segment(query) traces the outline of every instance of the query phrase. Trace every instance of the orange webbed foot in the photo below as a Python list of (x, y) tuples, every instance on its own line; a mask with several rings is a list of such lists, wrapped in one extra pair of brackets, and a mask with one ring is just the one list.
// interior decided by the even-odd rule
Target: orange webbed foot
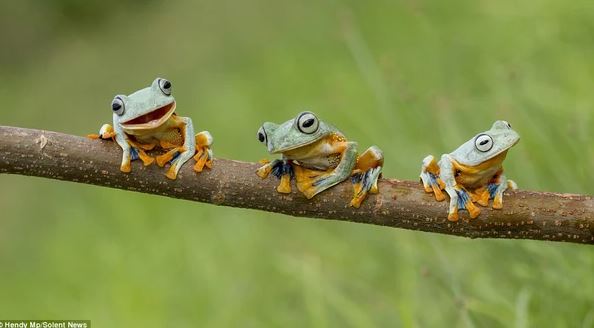
[(194, 171), (198, 173), (202, 172), (205, 167), (210, 169), (212, 166), (212, 159), (210, 154), (210, 150), (202, 148), (203, 149), (199, 149), (194, 157), (194, 160), (196, 160), (196, 164), (194, 166)]
[(280, 193), (284, 193), (286, 194), (291, 193), (291, 184), (290, 186), (291, 177), (289, 174), (285, 174), (283, 175), (282, 175), (280, 183), (277, 188), (277, 191)]
[(184, 147), (177, 147), (168, 151), (164, 154), (157, 156), (156, 159), (157, 164), (159, 167), (163, 167), (175, 157), (175, 155), (184, 151)]

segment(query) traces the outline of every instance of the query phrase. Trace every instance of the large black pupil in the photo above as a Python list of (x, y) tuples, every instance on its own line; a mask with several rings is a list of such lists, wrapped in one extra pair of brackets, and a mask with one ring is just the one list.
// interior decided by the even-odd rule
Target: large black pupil
[(490, 141), (487, 139), (481, 142), (480, 141), (480, 145), (485, 145)]
[(315, 120), (312, 118), (309, 119), (305, 121), (304, 120), (303, 127), (308, 128), (306, 127), (310, 127), (314, 124)]
[(261, 133), (259, 133), (258, 136), (260, 142), (264, 142), (265, 140), (265, 136)]
[(113, 102), (115, 103), (112, 103), (112, 107), (113, 111), (117, 111), (123, 106), (119, 103), (117, 102)]
[(169, 89), (171, 87), (171, 83), (169, 81), (165, 81), (163, 84), (164, 89)]

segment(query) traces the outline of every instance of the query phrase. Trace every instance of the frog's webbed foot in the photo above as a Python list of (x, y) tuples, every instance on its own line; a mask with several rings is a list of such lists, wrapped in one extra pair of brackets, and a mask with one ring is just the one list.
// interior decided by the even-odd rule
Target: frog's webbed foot
[(196, 162), (194, 169), (195, 172), (202, 172), (205, 167), (212, 168), (213, 154), (211, 147), (213, 140), (211, 135), (208, 131), (204, 131), (199, 133), (195, 135), (196, 145), (196, 153), (194, 159)]
[[(457, 186), (452, 189), (456, 196), (450, 198), (450, 207), (448, 217), (448, 221), (458, 221), (459, 216), (458, 213), (459, 210), (467, 210), (469, 213), (471, 219), (474, 219), (480, 215), (481, 210), (473, 203), (472, 196), (466, 189)], [(449, 189), (447, 193), (450, 193)]]
[(156, 157), (156, 162), (159, 167), (163, 167), (168, 163), (173, 164), (173, 161), (178, 157), (181, 152), (185, 151), (185, 147), (174, 147), (163, 154)]
[(115, 138), (116, 134), (116, 133), (113, 128), (110, 124), (104, 124), (100, 129), (99, 133), (97, 134), (91, 134), (87, 135), (88, 138), (93, 139), (102, 139), (106, 140), (107, 139), (111, 139)]
[(378, 180), (381, 174), (381, 170), (383, 165), (383, 153), (377, 146), (372, 146), (357, 158), (357, 163), (351, 179), (353, 184), (354, 192), (353, 198), (349, 204), (355, 208), (359, 208), (361, 204), (367, 196), (368, 192), (374, 194), (379, 192), (378, 187)]
[(494, 200), (492, 205), (493, 209), (503, 209), (503, 194), (509, 187), (512, 191), (518, 189), (517, 184), (512, 180), (508, 180), (505, 175), (502, 174), (495, 178), (492, 182), (488, 184), (487, 188), (490, 198)]
[(425, 190), (428, 194), (429, 193), (433, 192), (436, 200), (441, 201), (445, 200), (445, 196), (442, 191), (445, 187), (444, 183), (440, 177), (440, 168), (433, 155), (429, 155), (423, 160), (422, 169), (420, 176), (422, 182)]
[(287, 160), (282, 160), (276, 159), (271, 162), (261, 161), (264, 165), (257, 170), (256, 173), (260, 178), (265, 179), (271, 174), (275, 176), (280, 179), (280, 183), (276, 190), (280, 193), (291, 193), (291, 188), (290, 181), (295, 175), (295, 171), (291, 162)]
[(142, 160), (144, 165), (147, 166), (154, 162), (154, 158), (146, 154), (146, 153), (142, 148), (137, 146), (134, 142), (128, 141), (128, 147), (124, 148), (124, 153), (120, 169), (122, 172), (127, 173), (131, 172), (131, 161), (134, 161), (140, 159)]
[(472, 202), (476, 202), (480, 205), (485, 207), (488, 206), (490, 198), (490, 193), (487, 187), (483, 187), (476, 190), (470, 193)]
[(167, 158), (172, 157), (169, 160), (170, 166), (166, 174), (167, 178), (174, 180), (176, 179), (179, 171), (184, 164), (185, 163), (192, 158), (193, 154), (192, 150), (187, 150), (184, 145), (183, 147), (178, 147), (171, 150), (164, 154), (161, 159), (157, 158), (157, 161), (161, 160), (162, 161)]
[(352, 183), (353, 183), (354, 193), (353, 199), (351, 200), (350, 205), (356, 208), (359, 208), (361, 204), (366, 198), (368, 193), (372, 193), (373, 194), (378, 193), (378, 188), (377, 183), (383, 167), (379, 166), (368, 170), (364, 172), (359, 172), (354, 174), (351, 179)]
[(295, 165), (294, 169), (297, 186), (299, 191), (303, 193), (307, 199), (311, 199), (317, 194), (330, 187), (327, 183), (332, 183), (333, 171), (331, 170), (326, 171), (316, 170), (305, 168), (299, 165)]
[(278, 161), (280, 160), (273, 160), (275, 161), (271, 162), (268, 160), (264, 159), (259, 161), (259, 163), (263, 165), (264, 166), (262, 166), (256, 170), (256, 174), (261, 178), (263, 179), (267, 178), (272, 171), (273, 168), (275, 164), (274, 162)]

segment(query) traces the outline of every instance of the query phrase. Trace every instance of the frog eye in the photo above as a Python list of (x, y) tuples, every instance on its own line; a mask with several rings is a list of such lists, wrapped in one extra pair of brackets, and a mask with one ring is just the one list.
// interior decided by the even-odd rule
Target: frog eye
[(297, 126), (299, 130), (303, 133), (308, 134), (312, 134), (314, 133), (318, 130), (319, 126), (319, 121), (318, 119), (313, 113), (309, 112), (303, 112), (297, 119)]
[(482, 152), (486, 152), (492, 149), (493, 145), (493, 140), (490, 136), (485, 134), (480, 134), (482, 135), (477, 136), (475, 140), (475, 145), (476, 149)]
[(121, 96), (116, 96), (113, 100), (111, 105), (112, 107), (113, 112), (119, 116), (121, 116), (124, 114), (125, 110), (125, 106), (123, 100), (119, 97)]
[(166, 96), (170, 96), (172, 92), (172, 86), (171, 82), (165, 79), (159, 79), (158, 84), (160, 89)]
[(512, 127), (510, 123), (506, 121), (502, 121), (507, 125), (507, 127), (511, 129)]
[(257, 134), (258, 140), (262, 143), (266, 143), (267, 141), (267, 135), (265, 129), (264, 131), (264, 127), (260, 127)]

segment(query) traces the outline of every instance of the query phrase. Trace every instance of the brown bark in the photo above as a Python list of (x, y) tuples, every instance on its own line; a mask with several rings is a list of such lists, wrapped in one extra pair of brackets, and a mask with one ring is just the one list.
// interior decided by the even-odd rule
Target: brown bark
[(450, 223), (447, 219), (447, 202), (436, 202), (431, 194), (425, 193), (419, 182), (384, 179), (379, 182), (380, 194), (370, 196), (358, 210), (348, 206), (352, 193), (352, 186), (347, 181), (308, 200), (294, 189), (291, 194), (284, 195), (276, 192), (278, 180), (272, 176), (263, 181), (254, 173), (259, 164), (220, 159), (215, 160), (213, 169), (197, 174), (193, 172), (191, 163), (184, 165), (177, 180), (173, 181), (166, 178), (164, 169), (155, 166), (143, 167), (140, 161), (134, 162), (131, 173), (127, 174), (120, 172), (121, 149), (114, 142), (93, 140), (81, 137), (46, 131), (0, 126), (0, 173), (27, 175), (97, 185), (219, 205), (255, 209), (286, 214), (291, 216), (329, 219), (364, 223), (476, 238), (503, 238), (544, 240), (594, 244), (594, 200), (592, 196), (543, 192), (520, 191), (506, 192), (503, 211), (483, 207), (480, 217), (469, 222), (467, 212), (460, 212), (462, 220)]

